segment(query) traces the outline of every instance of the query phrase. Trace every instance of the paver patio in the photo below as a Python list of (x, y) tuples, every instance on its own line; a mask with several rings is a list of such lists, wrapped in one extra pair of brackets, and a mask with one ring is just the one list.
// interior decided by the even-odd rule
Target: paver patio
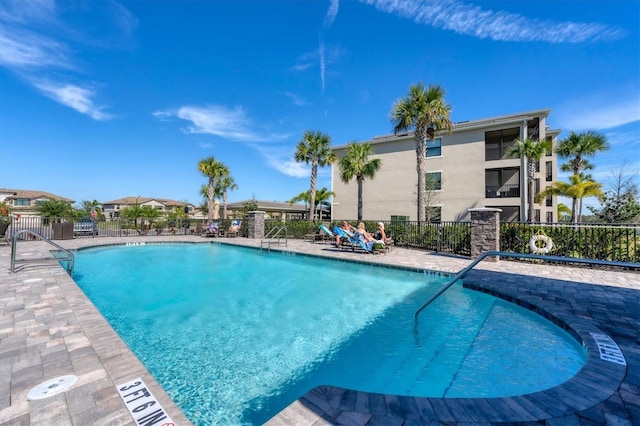
[[(480, 263), (465, 279), (465, 285), (490, 293), (538, 311), (585, 341), (589, 354), (586, 368), (569, 382), (550, 390), (522, 397), (466, 400), (399, 397), (356, 392), (330, 387), (315, 388), (268, 422), (273, 425), (305, 425), (338, 424), (361, 425), (473, 424), (640, 425), (640, 273), (507, 261)], [(3, 244), (0, 248), (0, 424), (23, 425), (136, 425), (115, 387), (140, 376), (172, 419), (179, 425), (191, 424), (67, 274), (54, 261), (29, 264), (17, 273), (9, 273), (10, 247)], [(456, 273), (469, 264), (471, 260), (398, 248), (382, 256), (338, 251), (330, 245), (291, 239), (283, 250), (348, 260)], [(189, 236), (153, 236), (118, 238), (90, 238), (56, 241), (67, 249), (132, 242), (185, 242), (212, 243), (211, 239)], [(65, 392), (45, 399), (28, 401), (25, 394), (33, 387), (52, 378), (70, 374), (78, 375), (79, 381)], [(610, 336), (618, 345), (626, 360), (626, 366), (600, 360), (596, 345), (588, 334), (595, 331)], [(47, 255), (52, 247), (41, 241), (18, 242), (18, 258), (37, 258)], [(212, 242), (259, 247), (260, 240), (218, 239)]]

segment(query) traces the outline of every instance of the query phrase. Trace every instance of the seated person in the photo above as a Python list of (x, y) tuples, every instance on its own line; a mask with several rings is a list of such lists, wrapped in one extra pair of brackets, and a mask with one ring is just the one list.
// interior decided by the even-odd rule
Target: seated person
[[(345, 231), (348, 235), (353, 235), (356, 231), (354, 227), (347, 221), (345, 220), (340, 228), (341, 229)], [(336, 235), (336, 246), (340, 246), (340, 235)]]
[(384, 223), (382, 222), (378, 222), (376, 231), (373, 235), (373, 237), (376, 242), (387, 243), (388, 239), (385, 232), (384, 227)]
[(216, 233), (218, 232), (218, 228), (216, 223), (210, 222), (209, 221), (205, 230), (208, 233)]
[(230, 232), (239, 232), (240, 229), (240, 225), (237, 221), (233, 221), (231, 224), (231, 225), (228, 230)]
[(361, 235), (363, 239), (367, 242), (383, 242), (381, 241), (376, 241), (376, 238), (370, 233), (366, 231), (365, 224), (361, 222), (361, 224), (360, 222), (356, 231), (357, 235)]

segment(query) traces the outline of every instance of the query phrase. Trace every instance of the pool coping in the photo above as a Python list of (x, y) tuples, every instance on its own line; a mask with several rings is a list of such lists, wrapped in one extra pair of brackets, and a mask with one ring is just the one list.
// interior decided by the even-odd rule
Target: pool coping
[[(352, 391), (329, 386), (320, 386), (310, 391), (270, 420), (268, 424), (294, 425), (317, 424), (407, 424), (429, 420), (457, 423), (518, 422), (538, 421), (570, 414), (581, 409), (598, 406), (594, 418), (619, 414), (614, 412), (608, 413), (601, 403), (620, 389), (627, 368), (603, 361), (598, 356), (598, 349), (590, 333), (601, 332), (594, 319), (568, 313), (543, 297), (522, 296), (519, 292), (493, 287), (482, 279), (494, 272), (513, 278), (519, 274), (474, 269), (465, 280), (465, 285), (476, 285), (475, 289), (491, 293), (529, 308), (534, 307), (559, 320), (561, 325), (582, 339), (587, 350), (587, 362), (581, 371), (569, 381), (549, 390), (519, 397), (505, 398), (455, 399), (401, 397)], [(115, 359), (103, 360), (108, 376), (116, 383), (125, 372), (129, 378), (132, 371), (142, 375), (178, 424), (190, 424), (133, 354), (126, 354), (126, 346), (67, 274), (57, 275), (47, 269), (39, 275), (66, 287), (71, 284), (75, 305), (70, 309), (100, 316), (103, 320), (90, 325), (91, 330), (85, 330), (92, 346), (103, 345), (104, 334), (114, 333), (119, 346), (125, 347), (118, 356), (126, 360), (126, 367), (114, 366)], [(138, 245), (143, 241), (148, 244), (160, 242), (171, 243), (213, 243), (198, 238), (179, 237), (167, 238), (155, 237), (147, 238), (133, 237), (96, 241), (71, 240), (63, 243), (69, 249), (99, 248), (111, 246)], [(441, 269), (402, 266), (403, 259), (399, 256), (420, 257), (420, 263), (431, 254), (398, 249), (400, 254), (382, 255), (393, 263), (390, 267), (447, 274), (461, 270), (460, 265), (470, 262), (467, 258), (451, 261), (435, 258), (426, 259), (448, 263)], [(295, 244), (295, 248), (270, 248), (273, 250), (340, 260), (373, 263), (365, 259), (379, 260), (384, 258), (363, 254), (337, 254), (340, 258), (309, 253), (309, 249), (318, 251), (319, 245), (307, 242)], [(41, 408), (34, 404), (25, 408), (24, 403), (15, 406), (12, 401), (10, 408), (0, 404), (0, 419), (23, 419), (30, 414), (32, 421), (42, 416)], [(110, 400), (111, 412), (92, 409), (92, 415), (103, 423), (115, 417), (123, 419), (122, 407)], [(260, 240), (237, 239), (214, 242), (259, 248)], [(636, 274), (630, 278), (623, 273), (619, 280), (623, 282), (621, 287), (637, 291)], [(547, 277), (540, 277), (539, 283), (583, 284), (577, 280), (563, 282)], [(97, 349), (101, 357), (114, 357), (113, 349), (105, 352)], [(625, 391), (637, 394), (635, 379)], [(637, 355), (632, 353), (631, 365), (637, 366)], [(521, 276), (532, 281), (530, 275)], [(625, 286), (625, 280), (634, 284)], [(79, 316), (80, 323), (87, 322)], [(49, 404), (47, 414), (53, 409)], [(12, 381), (12, 397), (15, 397)], [(67, 405), (67, 413), (73, 409)], [(331, 249), (322, 248), (321, 253)], [(637, 330), (637, 324), (631, 324)]]

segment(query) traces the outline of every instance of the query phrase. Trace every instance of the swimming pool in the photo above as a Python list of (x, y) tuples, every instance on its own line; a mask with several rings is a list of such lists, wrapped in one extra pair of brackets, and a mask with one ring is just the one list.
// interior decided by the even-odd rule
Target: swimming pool
[(516, 395), (550, 388), (571, 378), (584, 363), (585, 351), (563, 331), (526, 310), (487, 295), (455, 286), (421, 314), (419, 346), (413, 334), (413, 311), (445, 282), (447, 278), (432, 274), (385, 268), (211, 244), (152, 245), (83, 250), (77, 254), (74, 279), (194, 424), (261, 424), (314, 386), (328, 384), (366, 391), (437, 397), (487, 397)]

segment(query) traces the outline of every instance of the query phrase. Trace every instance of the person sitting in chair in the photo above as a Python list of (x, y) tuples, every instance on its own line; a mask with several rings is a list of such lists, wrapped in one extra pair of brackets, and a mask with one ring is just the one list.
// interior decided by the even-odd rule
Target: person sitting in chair
[(237, 221), (233, 221), (231, 224), (231, 225), (228, 230), (228, 231), (233, 233), (235, 232), (239, 232), (240, 228), (240, 226), (238, 222)]
[[(348, 234), (353, 234), (357, 231), (356, 230), (349, 222), (345, 220), (340, 228), (346, 232)], [(340, 245), (340, 235), (336, 235), (336, 246), (339, 247)]]

